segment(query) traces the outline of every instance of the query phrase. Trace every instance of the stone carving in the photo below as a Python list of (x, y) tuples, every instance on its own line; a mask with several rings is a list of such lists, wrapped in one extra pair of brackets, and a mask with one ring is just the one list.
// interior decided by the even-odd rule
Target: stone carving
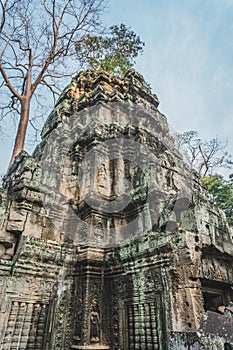
[(66, 299), (66, 295), (63, 293), (61, 298), (58, 302), (58, 304), (55, 312), (57, 313), (57, 316), (55, 320), (56, 333), (55, 334), (55, 342), (54, 340), (56, 350), (61, 349), (64, 347), (64, 343), (66, 332), (65, 334), (66, 328), (66, 323), (67, 321), (66, 316), (68, 304)]
[(115, 180), (114, 193), (117, 197), (121, 196), (126, 193), (126, 189), (124, 185), (124, 178), (125, 180), (124, 171), (124, 161), (120, 160), (118, 160), (116, 164), (115, 175)]
[(36, 279), (33, 277), (26, 276), (28, 277), (21, 277), (20, 279), (14, 278), (11, 279), (8, 283), (8, 287), (9, 287), (13, 290), (19, 290), (26, 291), (30, 290), (36, 292), (38, 291), (48, 293), (52, 293), (55, 285), (56, 284), (52, 281), (40, 279)]
[[(20, 349), (24, 349), (27, 347), (28, 350), (32, 350), (36, 347), (42, 350), (43, 344), (45, 339), (43, 335), (47, 316), (48, 306), (38, 303), (28, 303), (24, 302), (12, 301), (11, 307), (7, 324), (4, 337), (2, 343), (1, 349), (5, 350), (7, 349), (11, 350)], [(17, 338), (19, 334), (22, 334), (21, 338)], [(12, 329), (12, 324), (14, 326)]]
[(93, 343), (99, 343), (100, 341), (100, 316), (98, 303), (96, 299), (93, 299), (91, 303), (90, 318), (90, 341)]
[(94, 228), (94, 235), (98, 241), (99, 240), (100, 240), (104, 238), (104, 230), (102, 222), (98, 222), (96, 226)]
[[(232, 283), (233, 277), (232, 258), (233, 254), (232, 233), (220, 209), (209, 202), (206, 191), (198, 177), (186, 166), (174, 145), (165, 116), (159, 112), (157, 96), (153, 94), (140, 74), (131, 69), (124, 77), (111, 76), (106, 72), (85, 71), (78, 74), (64, 91), (46, 122), (42, 134), (42, 140), (31, 157), (25, 151), (20, 154), (4, 179), (4, 190), (0, 189), (0, 349), (5, 350), (28, 350), (99, 349), (103, 350), (158, 349), (169, 350), (199, 348), (207, 350), (226, 346), (232, 339), (229, 329), (232, 323)], [(227, 327), (224, 332), (219, 328), (217, 339), (208, 335), (206, 329), (213, 331), (211, 324), (219, 322)], [(209, 313), (208, 321), (201, 330), (200, 325)], [(119, 205), (123, 196), (123, 204), (119, 209)]]
[(110, 173), (108, 167), (109, 167), (109, 163), (107, 164), (102, 164), (98, 167), (97, 180), (97, 184), (99, 193), (105, 195), (110, 196), (111, 194), (111, 188)]
[(81, 298), (80, 297), (77, 301), (75, 317), (75, 334), (74, 338), (75, 342), (80, 342), (82, 334), (82, 308), (83, 302)]

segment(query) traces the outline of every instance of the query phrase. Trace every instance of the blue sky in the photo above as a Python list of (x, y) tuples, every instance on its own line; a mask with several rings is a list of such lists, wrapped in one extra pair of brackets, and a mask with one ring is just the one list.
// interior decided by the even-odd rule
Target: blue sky
[[(104, 24), (109, 25), (123, 23), (129, 26), (138, 34), (146, 44), (143, 55), (139, 57), (135, 68), (145, 77), (160, 100), (159, 110), (165, 114), (171, 127), (178, 132), (190, 130), (197, 130), (203, 139), (209, 139), (217, 136), (224, 141), (228, 141), (228, 150), (233, 156), (233, 142), (232, 138), (233, 126), (233, 0), (115, 0), (109, 0), (109, 6), (104, 16)], [(10, 156), (9, 150), (12, 141), (6, 141), (0, 143), (1, 151), (0, 172), (5, 172)]]
[(124, 22), (137, 32), (146, 43), (145, 50), (142, 56), (138, 59), (136, 67), (150, 84), (160, 100), (160, 111), (165, 114), (171, 127), (178, 132), (190, 130), (197, 130), (203, 139), (210, 139), (217, 136), (224, 141), (228, 141), (228, 150), (233, 156), (233, 142), (232, 138), (233, 130), (233, 0), (120, 0), (116, 1), (112, 0), (110, 4), (109, 12), (106, 16), (107, 24)]

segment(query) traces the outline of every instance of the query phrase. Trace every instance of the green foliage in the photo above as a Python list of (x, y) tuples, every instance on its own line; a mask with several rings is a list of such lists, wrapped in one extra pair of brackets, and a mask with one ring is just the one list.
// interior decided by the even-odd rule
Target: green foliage
[(233, 174), (229, 175), (229, 180), (225, 180), (221, 175), (217, 174), (215, 175), (214, 175), (203, 177), (203, 180), (209, 192), (214, 203), (224, 210), (225, 213), (229, 224), (233, 227)]
[(144, 44), (138, 35), (134, 33), (131, 29), (126, 27), (124, 24), (110, 26), (108, 35), (96, 36), (88, 35), (83, 38), (80, 42), (76, 43), (76, 50), (78, 58), (83, 67), (98, 70), (105, 70), (111, 73), (119, 76), (123, 75), (134, 65), (136, 57), (143, 51)]

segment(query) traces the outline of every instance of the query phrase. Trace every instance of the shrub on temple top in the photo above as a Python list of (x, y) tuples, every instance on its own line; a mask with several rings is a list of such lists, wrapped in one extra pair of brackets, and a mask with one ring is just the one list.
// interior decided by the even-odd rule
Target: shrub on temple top
[(118, 25), (114, 25), (109, 28), (109, 32), (105, 35), (99, 36), (91, 35), (87, 35), (78, 42), (76, 44), (76, 48), (78, 60), (81, 62), (83, 67), (98, 70), (104, 70), (116, 75), (123, 75), (134, 65), (136, 57), (142, 52), (145, 44), (141, 41), (140, 37), (129, 28), (128, 28), (123, 24)]

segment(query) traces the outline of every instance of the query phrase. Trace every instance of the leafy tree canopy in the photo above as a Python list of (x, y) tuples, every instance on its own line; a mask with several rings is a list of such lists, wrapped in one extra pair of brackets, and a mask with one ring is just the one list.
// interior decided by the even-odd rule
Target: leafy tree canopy
[(214, 203), (224, 210), (225, 213), (229, 224), (233, 227), (233, 174), (230, 175), (228, 180), (224, 179), (222, 175), (216, 174), (217, 175), (212, 175), (204, 177), (203, 176), (203, 180)]
[(105, 70), (116, 75), (123, 75), (135, 64), (135, 60), (139, 53), (142, 53), (145, 43), (141, 41), (140, 37), (124, 24), (110, 26), (107, 34), (102, 36), (90, 35), (86, 35), (81, 41), (76, 44), (76, 48), (78, 59), (82, 64), (83, 67), (98, 70)]

